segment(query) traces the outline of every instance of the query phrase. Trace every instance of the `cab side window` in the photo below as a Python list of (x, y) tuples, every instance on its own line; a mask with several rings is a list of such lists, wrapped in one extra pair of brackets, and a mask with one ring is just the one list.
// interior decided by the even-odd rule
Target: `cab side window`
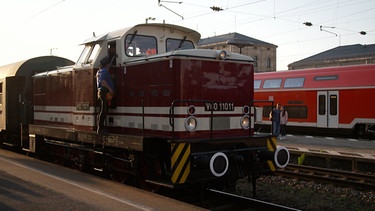
[(108, 43), (107, 50), (108, 48), (108, 58), (110, 59), (111, 63), (111, 65), (115, 65), (117, 64), (116, 60), (117, 56), (116, 49), (116, 42), (112, 42)]

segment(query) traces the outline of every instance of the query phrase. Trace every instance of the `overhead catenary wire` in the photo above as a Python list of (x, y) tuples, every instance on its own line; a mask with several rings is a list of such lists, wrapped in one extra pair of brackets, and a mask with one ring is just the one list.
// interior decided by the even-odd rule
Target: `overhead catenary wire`
[(21, 24), (27, 22), (31, 20), (45, 12), (52, 9), (53, 8), (57, 6), (66, 1), (67, 0), (62, 0), (50, 6), (46, 7), (46, 8), (41, 10), (33, 15), (27, 18), (23, 21), (18, 24)]

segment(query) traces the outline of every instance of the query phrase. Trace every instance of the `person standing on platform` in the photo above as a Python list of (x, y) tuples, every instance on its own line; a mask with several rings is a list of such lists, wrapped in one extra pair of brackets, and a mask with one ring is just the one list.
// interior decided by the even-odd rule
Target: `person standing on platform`
[(275, 108), (270, 112), (269, 117), (269, 118), (272, 122), (272, 135), (278, 137), (280, 134), (280, 105), (281, 104), (277, 103)]
[(288, 121), (288, 113), (283, 105), (282, 107), (281, 105), (280, 110), (280, 139), (285, 139), (286, 129), (286, 125)]

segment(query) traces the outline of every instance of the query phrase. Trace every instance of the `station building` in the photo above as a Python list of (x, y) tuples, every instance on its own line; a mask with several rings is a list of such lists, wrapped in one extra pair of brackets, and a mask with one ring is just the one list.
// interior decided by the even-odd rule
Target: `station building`
[[(225, 50), (250, 56), (256, 61), (254, 67), (256, 72), (269, 72), (276, 71), (276, 50), (278, 46), (273, 44), (237, 33), (227, 33), (229, 34), (220, 35), (201, 39), (198, 44), (198, 48), (204, 49)], [(288, 65), (288, 70), (326, 67), (335, 66), (342, 66), (375, 63), (375, 44), (366, 45), (358, 44), (353, 45), (339, 46), (303, 59), (292, 63)]]
[(375, 63), (375, 44), (367, 45), (356, 44), (354, 45), (338, 46), (338, 47), (328, 50), (306, 58), (292, 63), (288, 65), (288, 69), (291, 70), (299, 69), (314, 68), (326, 67), (335, 66), (344, 66), (351, 65), (366, 64)]
[(278, 46), (273, 44), (269, 43), (237, 33), (231, 33), (227, 34), (221, 35), (205, 38), (199, 41), (198, 48), (204, 49), (221, 50), (225, 50), (250, 56), (256, 61), (254, 66), (255, 72), (269, 72), (276, 71), (276, 50)]

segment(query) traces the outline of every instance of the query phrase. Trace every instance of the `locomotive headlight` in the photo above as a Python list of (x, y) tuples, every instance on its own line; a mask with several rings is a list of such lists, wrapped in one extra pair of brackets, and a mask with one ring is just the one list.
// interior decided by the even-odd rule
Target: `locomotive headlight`
[(227, 58), (227, 52), (224, 50), (220, 50), (219, 52), (218, 50), (216, 57), (217, 55), (217, 59), (224, 60)]
[(244, 129), (249, 129), (250, 121), (249, 117), (250, 116), (246, 115), (241, 118), (241, 122), (239, 123), (241, 123), (241, 127)]
[(194, 105), (190, 105), (187, 110), (187, 113), (190, 115), (194, 115), (195, 113), (195, 106)]
[(248, 115), (250, 111), (250, 107), (246, 105), (242, 108), (243, 115), (244, 114)]
[(190, 132), (195, 131), (197, 127), (197, 121), (195, 117), (193, 116), (188, 117), (185, 121), (185, 126), (186, 130), (188, 130)]

